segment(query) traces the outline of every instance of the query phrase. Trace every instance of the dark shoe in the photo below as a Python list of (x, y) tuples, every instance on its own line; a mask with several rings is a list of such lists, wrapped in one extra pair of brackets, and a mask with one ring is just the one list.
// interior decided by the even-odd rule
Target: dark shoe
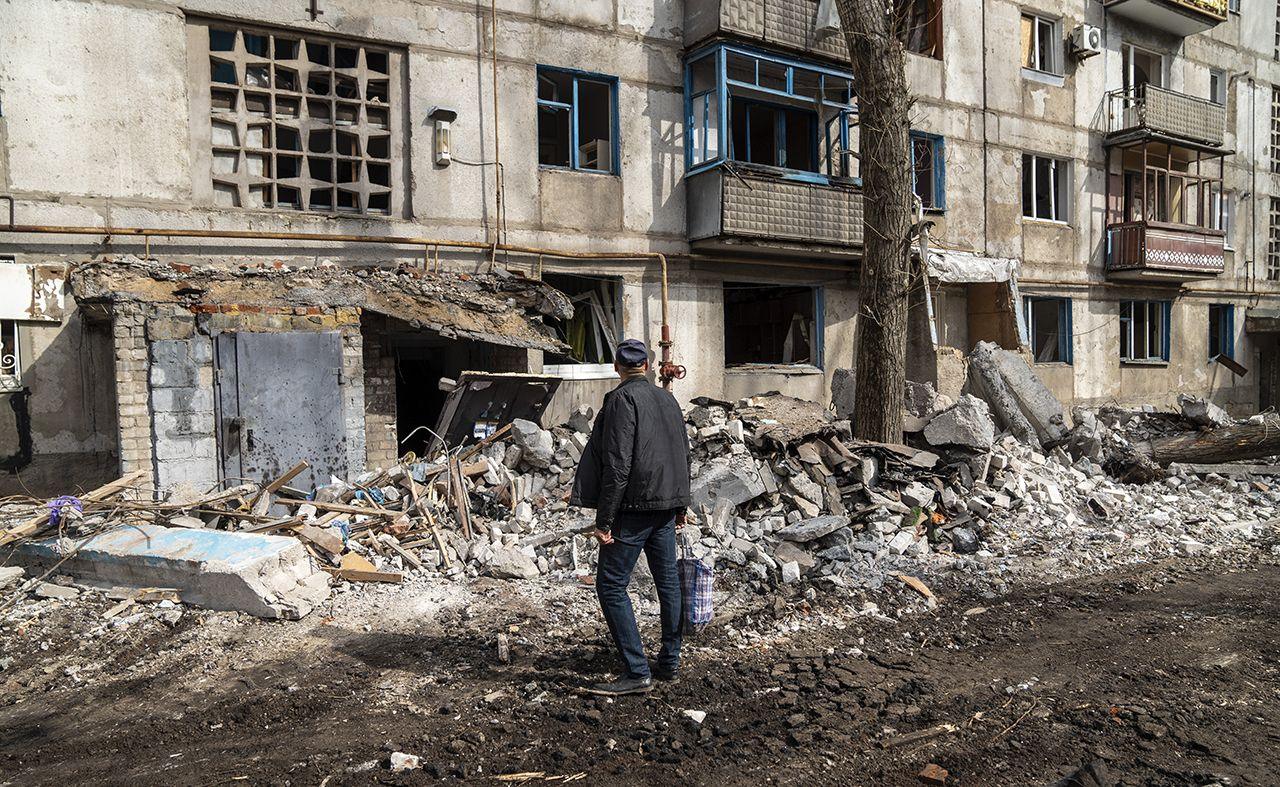
[(653, 678), (659, 681), (667, 682), (676, 680), (678, 677), (678, 669), (667, 669), (659, 668), (653, 672)]
[(652, 690), (652, 680), (648, 678), (624, 678), (611, 682), (599, 683), (587, 688), (586, 691), (593, 694), (608, 696), (617, 696), (648, 693)]

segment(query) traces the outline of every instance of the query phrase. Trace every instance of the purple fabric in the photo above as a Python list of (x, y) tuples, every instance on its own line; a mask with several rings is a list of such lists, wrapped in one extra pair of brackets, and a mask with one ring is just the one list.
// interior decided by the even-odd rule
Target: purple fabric
[(77, 497), (64, 495), (57, 498), (46, 504), (50, 512), (50, 523), (54, 526), (59, 525), (61, 518), (61, 512), (64, 507), (69, 505), (78, 512), (83, 512), (83, 504)]

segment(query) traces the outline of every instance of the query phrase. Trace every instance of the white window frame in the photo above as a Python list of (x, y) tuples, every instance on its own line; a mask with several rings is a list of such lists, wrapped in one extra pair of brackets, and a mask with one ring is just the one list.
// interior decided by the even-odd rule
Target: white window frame
[(1233, 250), (1232, 241), (1232, 230), (1234, 222), (1234, 192), (1229, 190), (1212, 189), (1209, 194), (1209, 207), (1210, 214), (1207, 226), (1212, 229), (1224, 231), (1224, 247), (1229, 250)]
[(11, 319), (0, 319), (0, 338), (5, 333), (9, 333), (12, 339), (13, 353), (6, 355), (0, 355), (0, 391), (19, 390), (22, 386), (21, 331), (19, 321)]
[[(1022, 63), (1022, 68), (1027, 71), (1056, 76), (1064, 76), (1064, 42), (1061, 19), (1055, 19), (1024, 10), (1020, 16), (1031, 19), (1032, 25), (1032, 45), (1031, 49), (1033, 64)], [(1046, 62), (1040, 62), (1041, 45), (1045, 27), (1048, 28), (1049, 41), (1044, 51)]]
[(1124, 66), (1124, 72), (1122, 76), (1124, 86), (1128, 89), (1134, 89), (1134, 54), (1138, 52), (1158, 58), (1158, 80), (1151, 80), (1148, 84), (1155, 84), (1157, 88), (1164, 88), (1167, 82), (1166, 75), (1167, 59), (1163, 53), (1147, 49), (1127, 42), (1122, 44), (1122, 62)]
[[(1170, 327), (1166, 320), (1166, 301), (1158, 300), (1128, 300), (1120, 302), (1120, 330), (1127, 333), (1129, 352), (1126, 356), (1123, 352), (1124, 342), (1120, 346), (1121, 352), (1120, 359), (1123, 363), (1154, 364), (1166, 364), (1170, 359), (1165, 354), (1165, 347), (1170, 338), (1169, 331)], [(1146, 331), (1142, 338), (1146, 355), (1140, 356), (1134, 354), (1135, 338), (1133, 312), (1139, 308), (1145, 311), (1143, 324)], [(1156, 353), (1151, 353), (1150, 326), (1153, 322), (1159, 326)], [(1129, 307), (1130, 317), (1124, 317), (1125, 306)]]
[[(1032, 199), (1031, 213), (1027, 214), (1025, 204), (1023, 208), (1023, 217), (1039, 221), (1048, 221), (1066, 224), (1070, 222), (1072, 214), (1072, 164), (1070, 160), (1034, 153), (1024, 152), (1023, 156), (1031, 156), (1031, 165), (1029, 169), (1024, 165), (1022, 176), (1024, 180), (1029, 176)], [(1052, 185), (1050, 192), (1050, 211), (1052, 215), (1047, 217), (1035, 215), (1035, 204), (1037, 159), (1050, 161), (1050, 174)]]
[(1221, 106), (1226, 106), (1228, 91), (1228, 77), (1225, 70), (1214, 68), (1209, 68), (1209, 81), (1208, 100)]

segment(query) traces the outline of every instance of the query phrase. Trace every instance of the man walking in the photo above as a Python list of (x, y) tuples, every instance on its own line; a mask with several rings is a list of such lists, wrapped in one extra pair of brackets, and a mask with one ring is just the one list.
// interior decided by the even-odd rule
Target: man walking
[[(615, 368), (622, 382), (606, 395), (578, 468), (569, 504), (597, 509), (595, 536), (601, 544), (595, 585), (604, 617), (625, 669), (618, 680), (593, 686), (590, 691), (608, 696), (650, 692), (653, 678), (673, 680), (678, 670), (681, 641), (681, 589), (677, 570), (676, 527), (682, 525), (690, 497), (690, 458), (687, 434), (680, 409), (672, 394), (648, 381), (649, 353), (642, 341), (628, 338), (615, 348)], [(662, 643), (655, 672), (651, 673), (627, 590), (633, 568), (641, 552), (645, 554), (659, 596)]]

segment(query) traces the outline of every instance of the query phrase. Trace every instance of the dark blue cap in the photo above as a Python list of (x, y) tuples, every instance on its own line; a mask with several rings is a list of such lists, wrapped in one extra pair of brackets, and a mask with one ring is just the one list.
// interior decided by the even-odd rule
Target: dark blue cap
[(649, 361), (649, 353), (645, 344), (637, 339), (626, 339), (616, 347), (615, 357), (620, 365), (632, 367), (640, 366)]

